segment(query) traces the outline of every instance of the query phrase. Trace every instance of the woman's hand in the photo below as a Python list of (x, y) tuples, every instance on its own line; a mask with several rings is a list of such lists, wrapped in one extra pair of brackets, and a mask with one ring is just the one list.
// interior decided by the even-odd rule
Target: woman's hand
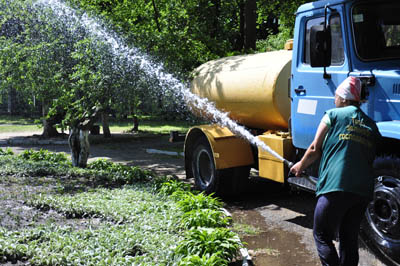
[(302, 173), (304, 169), (303, 168), (301, 161), (299, 162), (297, 162), (290, 170), (290, 172), (294, 174), (294, 175), (298, 177), (301, 176)]

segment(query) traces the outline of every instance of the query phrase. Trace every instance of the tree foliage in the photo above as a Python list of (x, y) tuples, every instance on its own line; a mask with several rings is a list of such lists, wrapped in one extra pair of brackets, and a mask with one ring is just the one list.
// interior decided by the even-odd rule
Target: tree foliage
[[(72, 123), (71, 119), (80, 120), (96, 107), (106, 110), (115, 110), (122, 113), (127, 111), (136, 112), (141, 108), (149, 110), (160, 109), (175, 105), (160, 98), (157, 91), (159, 85), (146, 76), (137, 64), (133, 64), (126, 58), (113, 52), (111, 45), (93, 37), (82, 27), (78, 25), (66, 26), (65, 19), (71, 14), (63, 13), (55, 15), (49, 8), (34, 8), (31, 0), (25, 1), (0, 0), (0, 41), (2, 49), (0, 51), (0, 73), (3, 78), (0, 86), (3, 90), (12, 87), (30, 97), (34, 96), (46, 106), (54, 106), (50, 114), (65, 113), (64, 126)], [(259, 49), (279, 49), (292, 34), (295, 10), (305, 0), (277, 1), (237, 0), (233, 1), (221, 0), (182, 1), (174, 0), (144, 0), (130, 1), (108, 0), (68, 0), (72, 4), (93, 15), (100, 15), (105, 20), (111, 22), (112, 28), (122, 35), (124, 40), (136, 46), (145, 53), (150, 53), (155, 61), (163, 61), (166, 68), (184, 79), (194, 67), (206, 61), (220, 57), (244, 52), (245, 7), (247, 2), (256, 2), (256, 38)], [(77, 12), (77, 17), (85, 15)]]
[(167, 68), (172, 71), (183, 72), (191, 71), (196, 66), (209, 60), (237, 53), (245, 53), (245, 7), (250, 2), (256, 2), (256, 17), (255, 30), (257, 40), (264, 40), (280, 31), (284, 32), (284, 37), (290, 37), (293, 31), (295, 10), (306, 0), (292, 0), (288, 1), (274, 0), (270, 1), (242, 0), (191, 0), (187, 1), (171, 0), (139, 0), (135, 1), (99, 0), (95, 1), (89, 0), (69, 0), (73, 4), (91, 12), (102, 15), (114, 25), (117, 31), (121, 32), (133, 43), (144, 51), (149, 53), (163, 61)]

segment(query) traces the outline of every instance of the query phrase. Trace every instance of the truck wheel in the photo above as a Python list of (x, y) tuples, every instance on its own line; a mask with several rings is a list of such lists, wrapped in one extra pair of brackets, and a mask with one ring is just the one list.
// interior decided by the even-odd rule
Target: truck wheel
[(400, 178), (399, 158), (377, 158), (382, 161), (375, 165), (375, 171), (378, 177), (377, 177), (374, 190), (374, 198), (368, 206), (365, 214), (365, 218), (362, 225), (364, 238), (368, 244), (372, 244), (373, 248), (394, 264), (400, 263)]
[(219, 175), (218, 171), (216, 171), (213, 154), (210, 146), (205, 139), (201, 139), (194, 145), (192, 161), (192, 169), (196, 187), (201, 191), (203, 191), (208, 194), (217, 192), (219, 184)]
[(219, 196), (233, 196), (242, 193), (247, 187), (248, 179), (250, 171), (250, 167), (248, 166), (235, 167), (221, 170), (216, 170), (213, 154), (210, 145), (205, 139), (200, 139), (194, 146), (192, 160), (192, 169), (195, 182), (196, 188), (208, 194), (213, 193), (217, 194)]

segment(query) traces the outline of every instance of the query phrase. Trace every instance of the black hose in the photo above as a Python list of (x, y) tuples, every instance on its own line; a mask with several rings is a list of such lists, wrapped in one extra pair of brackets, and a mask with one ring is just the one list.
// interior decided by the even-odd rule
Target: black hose
[[(307, 175), (304, 171), (300, 177), (306, 178), (309, 182), (316, 186), (317, 182), (317, 181), (310, 177), (310, 175)], [(293, 167), (294, 163), (289, 161), (285, 159), (284, 160), (283, 162), (288, 166), (289, 170), (290, 169)], [(289, 174), (290, 176), (290, 171)]]

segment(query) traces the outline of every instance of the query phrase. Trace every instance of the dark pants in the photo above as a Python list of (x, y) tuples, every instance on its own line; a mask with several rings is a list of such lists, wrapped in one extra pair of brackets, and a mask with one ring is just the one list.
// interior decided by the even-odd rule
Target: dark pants
[[(316, 245), (322, 265), (327, 266), (354, 266), (358, 264), (359, 257), (358, 252), (358, 236), (361, 222), (368, 203), (367, 199), (352, 193), (342, 192), (333, 192), (319, 196), (315, 210), (314, 217), (314, 225), (313, 232)], [(332, 240), (336, 239), (337, 233), (339, 238), (339, 257)]]

